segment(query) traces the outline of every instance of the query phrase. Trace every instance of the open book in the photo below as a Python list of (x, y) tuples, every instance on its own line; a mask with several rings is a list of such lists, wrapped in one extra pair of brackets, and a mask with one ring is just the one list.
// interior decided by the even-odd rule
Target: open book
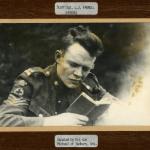
[(98, 101), (96, 101), (86, 94), (87, 93), (82, 92), (75, 100), (67, 109), (67, 112), (75, 113), (88, 116), (91, 120), (94, 120), (102, 114), (109, 106), (112, 102), (112, 100), (106, 97), (105, 99), (105, 97)]

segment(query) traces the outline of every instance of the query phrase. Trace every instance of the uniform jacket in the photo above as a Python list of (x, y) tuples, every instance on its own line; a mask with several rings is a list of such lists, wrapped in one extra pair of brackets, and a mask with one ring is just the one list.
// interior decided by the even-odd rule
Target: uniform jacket
[[(7, 99), (3, 103), (0, 107), (0, 126), (42, 126), (43, 122), (43, 117), (48, 116), (56, 115), (65, 112), (68, 107), (75, 99), (79, 94), (83, 91), (92, 97), (96, 100), (100, 100), (100, 99), (109, 95), (99, 84), (94, 74), (91, 73), (84, 81), (91, 89), (100, 89), (92, 93), (84, 86), (82, 85), (75, 89), (70, 89), (64, 86), (57, 76), (56, 69), (56, 64), (52, 65), (47, 67), (48, 68), (43, 69), (39, 67), (30, 68), (26, 70), (21, 74), (17, 78), (14, 83), (14, 85)], [(103, 108), (102, 113), (109, 107), (107, 106)]]

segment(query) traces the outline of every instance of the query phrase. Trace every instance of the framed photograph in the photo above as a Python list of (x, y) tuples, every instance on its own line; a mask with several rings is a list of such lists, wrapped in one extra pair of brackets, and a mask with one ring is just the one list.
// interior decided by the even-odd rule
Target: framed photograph
[[(1, 20), (0, 25), (0, 104), (0, 128), (1, 134), (7, 134), (11, 132), (15, 135), (18, 132), (23, 132), (26, 136), (29, 131), (32, 135), (29, 139), (36, 136), (38, 142), (42, 136), (44, 138), (51, 138), (52, 147), (95, 147), (99, 148), (99, 138), (97, 138), (97, 131), (101, 135), (111, 137), (106, 131), (117, 131), (112, 133), (116, 134), (120, 137), (124, 134), (120, 131), (147, 131), (145, 134), (149, 133), (150, 127), (150, 104), (149, 100), (150, 64), (149, 58), (150, 54), (150, 19), (66, 19), (35, 19), (22, 20), (18, 20)], [(131, 140), (134, 136), (133, 132), (130, 132)], [(102, 137), (103, 143), (107, 143), (106, 139)], [(89, 142), (91, 137), (96, 140)], [(128, 137), (123, 137), (126, 141)], [(47, 148), (47, 144), (45, 144), (44, 148)], [(44, 132), (48, 133), (45, 137)], [(31, 144), (35, 146), (36, 142)]]

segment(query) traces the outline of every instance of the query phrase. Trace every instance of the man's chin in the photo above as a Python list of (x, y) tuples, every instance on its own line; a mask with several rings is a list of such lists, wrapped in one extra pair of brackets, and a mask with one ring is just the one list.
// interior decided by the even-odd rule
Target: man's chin
[(72, 83), (65, 85), (69, 88), (75, 88), (79, 87), (79, 84), (75, 84)]

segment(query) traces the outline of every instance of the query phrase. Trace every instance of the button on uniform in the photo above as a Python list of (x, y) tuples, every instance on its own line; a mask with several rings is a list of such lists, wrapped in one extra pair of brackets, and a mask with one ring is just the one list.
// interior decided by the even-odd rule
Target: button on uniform
[(54, 85), (56, 86), (60, 85), (58, 83), (58, 81), (54, 81)]
[(58, 100), (57, 103), (59, 104), (63, 101), (60, 100)]
[(48, 71), (46, 71), (45, 75), (48, 77), (50, 74), (50, 72)]

